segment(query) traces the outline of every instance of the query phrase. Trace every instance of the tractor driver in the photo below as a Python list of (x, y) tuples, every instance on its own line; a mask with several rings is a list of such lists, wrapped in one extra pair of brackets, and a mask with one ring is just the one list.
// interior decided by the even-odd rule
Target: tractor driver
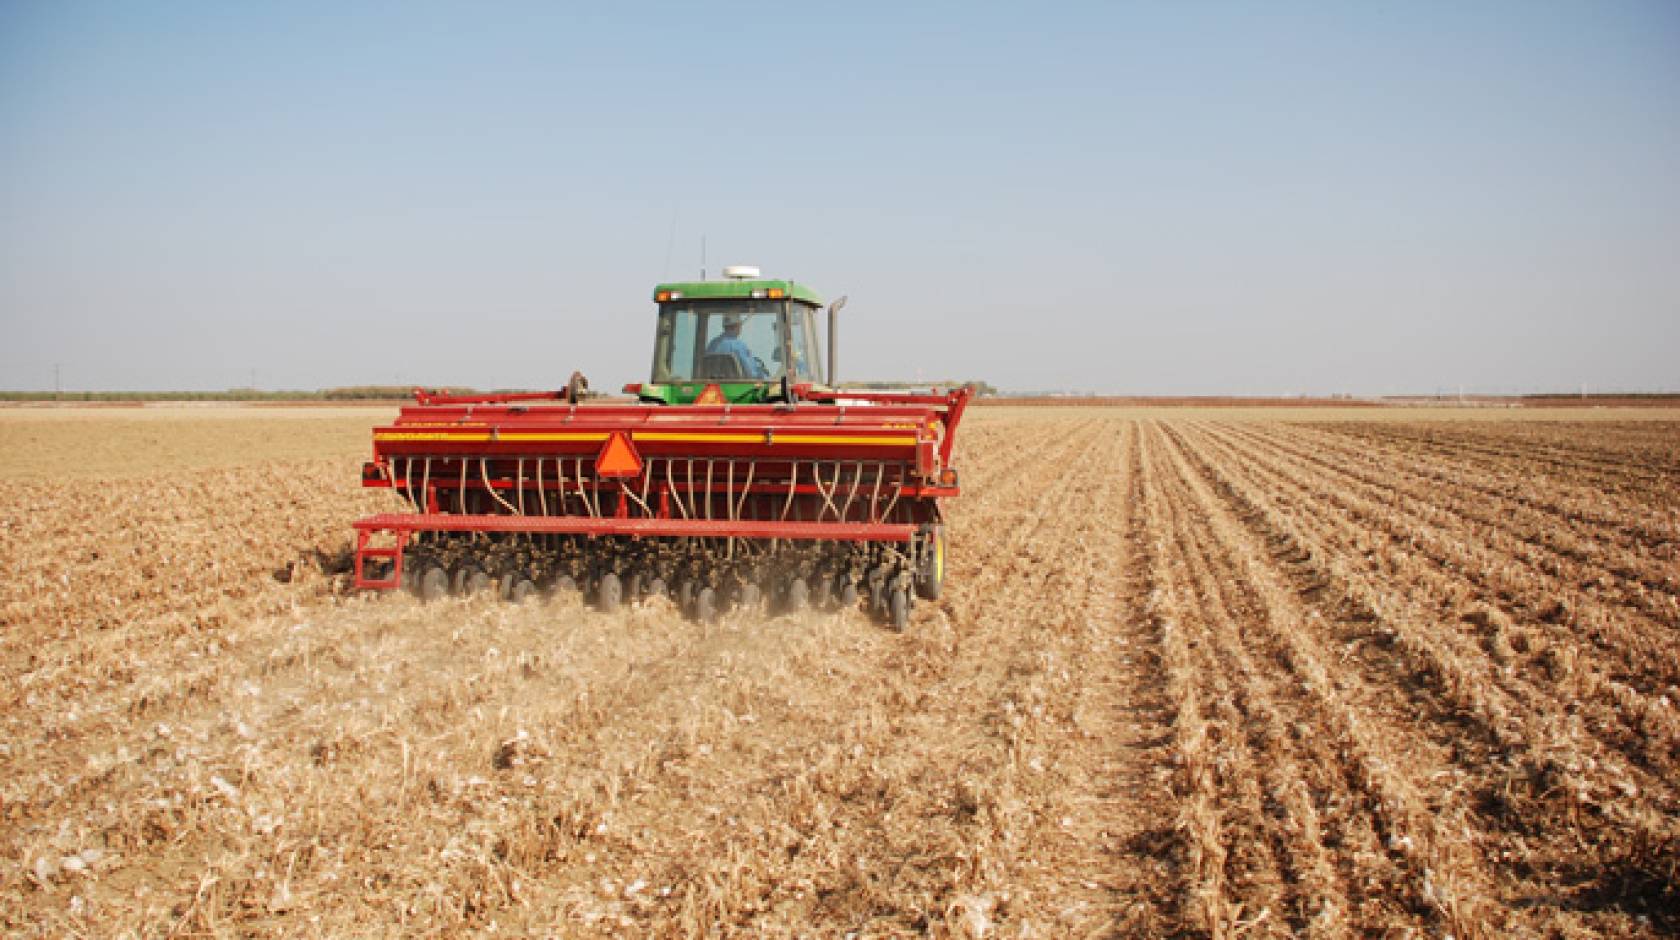
[(706, 355), (732, 355), (740, 365), (742, 375), (757, 379), (768, 377), (768, 373), (746, 342), (740, 338), (744, 321), (742, 316), (735, 314), (727, 314), (723, 320), (723, 331), (707, 345)]

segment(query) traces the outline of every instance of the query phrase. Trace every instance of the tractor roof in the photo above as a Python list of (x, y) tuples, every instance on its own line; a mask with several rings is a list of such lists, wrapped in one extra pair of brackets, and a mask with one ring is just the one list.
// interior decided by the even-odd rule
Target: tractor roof
[(771, 297), (771, 291), (781, 291), (779, 296), (821, 307), (825, 301), (809, 287), (790, 280), (776, 279), (727, 279), (720, 280), (662, 283), (655, 287), (655, 301), (660, 300), (661, 295), (673, 300), (764, 299)]

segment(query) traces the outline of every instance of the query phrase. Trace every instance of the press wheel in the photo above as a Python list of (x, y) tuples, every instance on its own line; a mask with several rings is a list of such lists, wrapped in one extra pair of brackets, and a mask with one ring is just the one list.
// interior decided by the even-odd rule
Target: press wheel
[(895, 632), (902, 633), (906, 630), (909, 622), (910, 600), (908, 592), (902, 588), (895, 588), (890, 591), (888, 603), (889, 624)]
[(623, 586), (618, 576), (613, 573), (607, 573), (601, 578), (597, 588), (596, 607), (603, 612), (614, 612), (619, 606), (623, 597)]
[(717, 602), (715, 589), (709, 587), (704, 587), (694, 597), (694, 619), (703, 624), (710, 624), (715, 622), (717, 618)]
[(420, 574), (417, 584), (417, 594), (424, 601), (433, 601), (445, 597), (449, 592), (449, 574), (440, 566), (434, 565), (427, 568)]
[(463, 580), (463, 590), (466, 595), (475, 595), (487, 589), (490, 583), (489, 576), (481, 570), (475, 568), (468, 571)]
[(756, 583), (748, 582), (741, 586), (739, 594), (739, 606), (744, 610), (750, 611), (756, 609), (762, 598), (762, 592)]
[(790, 612), (800, 612), (806, 610), (809, 605), (809, 589), (805, 579), (797, 578), (791, 581), (787, 588), (785, 603), (786, 610)]

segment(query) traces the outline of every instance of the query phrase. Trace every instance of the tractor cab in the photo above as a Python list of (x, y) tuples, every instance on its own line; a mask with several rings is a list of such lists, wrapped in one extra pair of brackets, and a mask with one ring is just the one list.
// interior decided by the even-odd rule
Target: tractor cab
[(780, 399), (791, 385), (823, 385), (825, 378), (819, 356), (816, 316), (824, 301), (809, 288), (790, 280), (761, 278), (756, 267), (734, 266), (725, 268), (723, 280), (658, 284), (654, 297), (658, 309), (651, 382), (627, 387), (644, 401), (677, 404), (695, 403), (712, 385), (718, 388), (707, 399), (717, 403), (760, 403)]

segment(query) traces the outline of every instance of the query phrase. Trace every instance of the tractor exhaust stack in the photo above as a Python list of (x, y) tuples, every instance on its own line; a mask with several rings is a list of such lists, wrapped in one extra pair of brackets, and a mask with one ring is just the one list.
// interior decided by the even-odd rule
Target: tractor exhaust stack
[(826, 378), (830, 387), (838, 388), (837, 367), (837, 314), (847, 304), (848, 295), (843, 295), (828, 306), (827, 327), (827, 373)]

